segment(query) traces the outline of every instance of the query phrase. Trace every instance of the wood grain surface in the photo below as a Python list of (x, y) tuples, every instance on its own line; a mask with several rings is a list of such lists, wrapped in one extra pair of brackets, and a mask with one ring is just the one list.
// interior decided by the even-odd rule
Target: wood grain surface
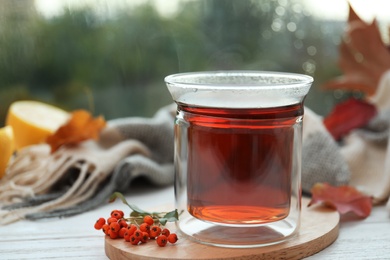
[[(103, 233), (92, 228), (98, 217), (106, 217), (114, 209), (129, 210), (119, 201), (102, 205), (96, 209), (73, 217), (40, 221), (22, 221), (9, 225), (0, 227), (0, 260), (19, 260), (23, 259), (34, 260), (70, 260), (108, 260), (105, 250), (105, 241)], [(376, 260), (390, 259), (390, 219), (384, 205), (374, 207), (371, 215), (365, 219), (349, 219), (341, 217), (339, 235), (334, 243), (313, 255), (309, 256), (304, 260), (326, 260), (343, 259)], [(152, 208), (156, 206), (174, 203), (174, 190), (172, 185), (162, 188), (157, 188), (150, 185), (138, 185), (133, 187), (126, 197), (128, 202), (146, 208)], [(321, 248), (299, 249), (303, 252), (295, 258), (311, 254)], [(173, 248), (158, 248), (153, 245), (152, 250), (156, 259), (163, 250)], [(184, 239), (180, 238), (175, 250), (181, 251)], [(321, 219), (315, 225), (325, 225), (329, 221)], [(253, 259), (267, 258), (257, 254)], [(301, 206), (305, 210), (306, 204)], [(321, 247), (326, 245), (326, 240)], [(120, 252), (116, 252), (117, 258)], [(135, 258), (141, 258), (135, 254)], [(311, 232), (308, 230), (300, 232)]]

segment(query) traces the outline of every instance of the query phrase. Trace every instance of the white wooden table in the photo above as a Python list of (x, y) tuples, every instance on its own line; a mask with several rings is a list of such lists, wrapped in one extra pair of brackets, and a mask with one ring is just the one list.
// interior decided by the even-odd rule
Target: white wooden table
[[(106, 204), (97, 209), (74, 217), (33, 222), (29, 221), (22, 221), (6, 226), (0, 226), (0, 260), (15, 259), (19, 260), (26, 259), (86, 259), (107, 260), (104, 249), (104, 236), (102, 232), (96, 230), (92, 227), (98, 217), (107, 217), (112, 210), (117, 208), (129, 212), (128, 208), (118, 200), (112, 204)], [(367, 219), (343, 221), (340, 226), (339, 238), (329, 247), (306, 259), (390, 259), (390, 219), (384, 207), (376, 207)], [(154, 206), (173, 202), (174, 196), (173, 187), (158, 188), (154, 187), (133, 187), (131, 192), (127, 196), (129, 203), (135, 204), (142, 208), (149, 209)]]

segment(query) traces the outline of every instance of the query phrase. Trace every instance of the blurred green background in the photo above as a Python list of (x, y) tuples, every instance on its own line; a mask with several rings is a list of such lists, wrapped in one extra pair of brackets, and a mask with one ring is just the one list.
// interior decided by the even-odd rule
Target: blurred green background
[(163, 80), (169, 74), (190, 71), (236, 69), (286, 71), (312, 75), (315, 79), (314, 85), (305, 103), (316, 112), (324, 116), (344, 93), (325, 92), (319, 87), (326, 81), (340, 74), (337, 66), (338, 44), (346, 23), (341, 20), (316, 19), (301, 1), (273, 0), (214, 0), (178, 1), (177, 10), (168, 14), (161, 13), (154, 1), (138, 1), (138, 4), (122, 5), (118, 8), (109, 7), (109, 0), (75, 7), (65, 5), (59, 13), (49, 16), (43, 14), (37, 9), (34, 1), (22, 0), (2, 0), (0, 17), (0, 126), (4, 125), (6, 112), (10, 104), (16, 100), (26, 99), (43, 101), (69, 110), (84, 108), (97, 115), (104, 115), (106, 119), (134, 116), (152, 116), (157, 109), (172, 102)]

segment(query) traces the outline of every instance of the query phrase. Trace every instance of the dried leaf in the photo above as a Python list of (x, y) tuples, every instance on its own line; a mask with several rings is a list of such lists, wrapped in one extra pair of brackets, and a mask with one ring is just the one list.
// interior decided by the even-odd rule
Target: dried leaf
[(66, 124), (62, 126), (52, 135), (47, 138), (46, 141), (51, 147), (51, 151), (54, 152), (63, 145), (69, 144), (71, 145), (75, 145), (83, 141), (91, 139), (97, 140), (99, 136), (100, 131), (105, 127), (106, 123), (102, 116), (95, 118), (88, 112), (84, 110), (77, 110), (72, 112), (70, 120)]
[(312, 197), (310, 201), (308, 207), (314, 204), (321, 203), (328, 207), (336, 209), (340, 214), (344, 214), (350, 212), (354, 212), (357, 216), (365, 218), (370, 215), (372, 207), (372, 198), (362, 193), (353, 187), (351, 186), (341, 186), (335, 187), (330, 185), (326, 183), (317, 183), (311, 188)]
[(350, 4), (349, 2), (349, 11), (348, 22), (350, 23), (358, 21), (359, 22), (363, 22), (363, 21), (356, 13)]
[(377, 113), (377, 110), (375, 106), (369, 103), (362, 100), (352, 98), (336, 105), (328, 116), (324, 118), (324, 125), (334, 138), (335, 140), (339, 140), (345, 135), (349, 133), (353, 129), (365, 126)]
[(350, 5), (348, 24), (348, 28), (340, 45), (339, 66), (343, 72), (342, 76), (328, 82), (322, 87), (326, 89), (342, 89), (354, 91), (358, 90), (370, 96), (375, 93), (381, 77), (386, 71), (390, 69), (390, 53), (383, 41), (376, 20), (369, 24), (365, 23), (356, 13)]

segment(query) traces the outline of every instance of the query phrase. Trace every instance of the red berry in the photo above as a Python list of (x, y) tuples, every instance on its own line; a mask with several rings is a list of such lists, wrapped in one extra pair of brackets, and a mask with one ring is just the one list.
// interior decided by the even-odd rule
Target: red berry
[(122, 219), (124, 216), (124, 212), (121, 210), (117, 210), (121, 216)]
[(172, 233), (167, 237), (168, 241), (169, 242), (173, 244), (177, 242), (178, 240), (178, 238), (176, 234), (174, 233)]
[(129, 224), (125, 221), (127, 220), (122, 219), (119, 221), (120, 226), (122, 227), (126, 227), (127, 229), (128, 225)]
[(110, 216), (118, 219), (123, 218), (124, 214), (123, 211), (119, 210), (113, 210), (110, 215), (112, 215)]
[(167, 236), (167, 238), (170, 234), (170, 233), (169, 229), (165, 228), (161, 231), (161, 234)]
[(107, 233), (111, 239), (116, 239), (118, 236), (118, 232), (112, 231), (114, 230), (109, 229), (107, 232)]
[(160, 235), (156, 238), (158, 239), (156, 240), (158, 245), (161, 247), (165, 247), (168, 241), (167, 242), (167, 237), (164, 235)]
[(120, 219), (121, 217), (119, 213), (115, 211), (115, 213), (114, 211), (111, 215), (112, 218)]
[(159, 226), (153, 225), (155, 226), (151, 226), (149, 236), (150, 234), (150, 238), (154, 238), (158, 237), (161, 233), (161, 228)]
[(142, 236), (142, 234), (143, 232), (139, 230), (137, 230), (133, 233), (133, 237), (134, 236), (140, 239)]
[(149, 238), (149, 234), (146, 232), (142, 232), (141, 240), (140, 238), (141, 243), (146, 243)]
[(132, 236), (127, 233), (129, 232), (125, 232), (124, 236), (124, 240), (128, 242), (130, 242), (130, 237)]
[(103, 218), (99, 218), (96, 222), (94, 226), (94, 228), (98, 230), (102, 229), (103, 225), (106, 224), (106, 220)]
[(122, 227), (119, 231), (118, 233), (119, 237), (124, 238), (125, 237), (125, 233), (129, 231), (128, 230), (126, 227)]
[(148, 224), (150, 226), (154, 224), (154, 220), (153, 219), (150, 215), (146, 215), (143, 219), (143, 222)]
[(107, 223), (110, 224), (113, 222), (118, 222), (118, 219), (113, 217), (111, 217), (107, 219)]
[(103, 232), (107, 235), (108, 235), (108, 230), (109, 232), (110, 228), (109, 224), (104, 224), (102, 228)]
[(131, 224), (128, 228), (129, 232), (129, 235), (133, 235), (136, 230), (137, 230), (137, 226), (135, 224)]
[(121, 228), (118, 222), (112, 222), (110, 225), (110, 229), (115, 232), (119, 232), (120, 228)]
[(146, 232), (149, 233), (150, 231), (150, 225), (146, 223), (142, 223), (139, 228), (142, 232)]
[(130, 243), (134, 245), (138, 245), (139, 241), (140, 243), (140, 238), (135, 236), (136, 235), (132, 235), (131, 237), (130, 235)]

